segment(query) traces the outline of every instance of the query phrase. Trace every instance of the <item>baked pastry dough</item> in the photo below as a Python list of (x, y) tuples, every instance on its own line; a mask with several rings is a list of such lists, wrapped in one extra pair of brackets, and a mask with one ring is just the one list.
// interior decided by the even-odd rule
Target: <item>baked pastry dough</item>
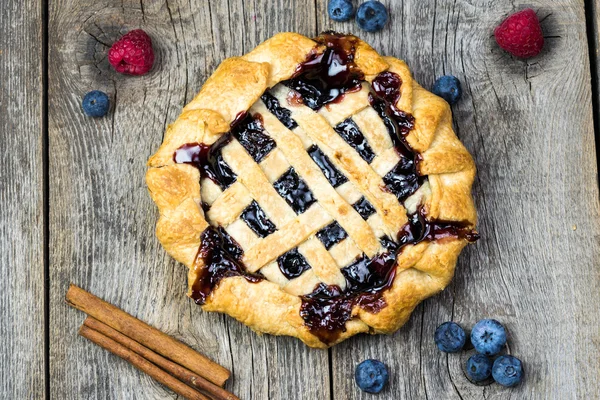
[(328, 32), (313, 40), (294, 33), (279, 33), (244, 56), (225, 59), (172, 126), (168, 127), (160, 149), (149, 160), (146, 181), (160, 212), (156, 233), (167, 252), (189, 268), (189, 295), (207, 311), (225, 312), (261, 333), (295, 336), (311, 347), (328, 347), (358, 333), (392, 333), (405, 323), (417, 303), (442, 290), (451, 280), (460, 250), (475, 238), (476, 213), (470, 191), (476, 170), (472, 158), (453, 132), (449, 104), (416, 84), (405, 62), (391, 57), (382, 57), (360, 39)]

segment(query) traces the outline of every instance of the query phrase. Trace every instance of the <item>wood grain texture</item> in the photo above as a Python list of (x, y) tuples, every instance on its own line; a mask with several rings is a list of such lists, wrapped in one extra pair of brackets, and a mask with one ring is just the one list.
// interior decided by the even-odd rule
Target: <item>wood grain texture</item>
[[(526, 61), (514, 59), (497, 48), (491, 35), (493, 27), (517, 7), (509, 0), (383, 1), (391, 10), (391, 23), (382, 33), (361, 33), (353, 23), (335, 24), (326, 17), (326, 0), (132, 1), (49, 0), (50, 289), (50, 348), (51, 398), (173, 398), (173, 394), (113, 356), (75, 335), (84, 317), (64, 304), (63, 298), (70, 280), (190, 345), (232, 370), (234, 378), (225, 387), (244, 399), (330, 399), (370, 398), (357, 390), (352, 377), (355, 364), (369, 357), (379, 358), (389, 365), (392, 379), (381, 399), (592, 398), (600, 397), (600, 317), (596, 309), (600, 299), (600, 223), (591, 100), (590, 73), (583, 2), (572, 0), (529, 3), (542, 18), (548, 45), (539, 57)], [(393, 336), (356, 337), (332, 349), (331, 383), (327, 352), (309, 349), (294, 339), (259, 336), (225, 315), (202, 313), (184, 294), (186, 286), (185, 268), (168, 258), (154, 237), (156, 212), (144, 186), (145, 161), (159, 146), (165, 128), (223, 59), (246, 52), (276, 32), (290, 30), (311, 36), (328, 28), (357, 33), (380, 52), (406, 59), (419, 82), (429, 88), (437, 75), (454, 74), (463, 81), (464, 99), (453, 108), (456, 130), (477, 161), (479, 172), (475, 190), (483, 239), (462, 254), (453, 284), (443, 293), (419, 306), (408, 324)], [(435, 350), (432, 338), (436, 325), (451, 318), (468, 327), (483, 317), (496, 317), (508, 325), (510, 350), (525, 361), (526, 383), (515, 389), (473, 386), (461, 371), (466, 356), (444, 355)], [(13, 179), (0, 192), (20, 217), (9, 232), (23, 234), (23, 243), (40, 243), (39, 191), (32, 195), (22, 183), (38, 184), (39, 169), (17, 170), (23, 159), (35, 167), (38, 153), (18, 148), (16, 139), (1, 137), (6, 148), (19, 150), (24, 158), (1, 162)], [(107, 47), (121, 34), (139, 26), (152, 35), (157, 53), (155, 69), (145, 77), (127, 77), (113, 73), (106, 59)], [(0, 54), (0, 70), (27, 87), (31, 114), (19, 120), (20, 125), (0, 117), (3, 128), (35, 129), (36, 73), (21, 81)], [(113, 106), (108, 118), (86, 119), (80, 110), (80, 99), (92, 88), (109, 92)], [(29, 284), (32, 304), (42, 305), (35, 293), (42, 280), (19, 276)], [(19, 324), (17, 337), (35, 337), (42, 332)], [(22, 265), (35, 265), (35, 248), (30, 255), (12, 255)], [(2, 85), (0, 107), (16, 101)], [(26, 386), (42, 391), (40, 380), (18, 378)], [(35, 47), (21, 44), (14, 50), (34, 57)], [(39, 137), (30, 136), (29, 149), (37, 149)], [(1, 18), (23, 18), (24, 10)], [(1, 246), (5, 249), (8, 233), (2, 230)], [(2, 267), (13, 261), (2, 252)], [(42, 368), (34, 362), (21, 368)], [(41, 318), (41, 314), (29, 313), (27, 318)]]
[[(584, 8), (580, 1), (541, 1), (531, 4), (543, 21), (546, 44), (541, 56), (525, 61), (516, 59), (497, 48), (492, 35), (493, 28), (509, 14), (523, 8), (508, 1), (383, 1), (390, 7), (391, 21), (386, 34), (362, 34), (379, 52), (405, 58), (419, 82), (430, 89), (436, 76), (455, 74), (463, 84), (463, 99), (453, 108), (456, 131), (476, 160), (478, 172), (474, 193), (480, 217), (479, 229), (483, 238), (460, 257), (454, 282), (442, 294), (427, 301), (416, 309), (409, 323), (393, 336), (350, 340), (333, 349), (334, 399), (369, 398), (354, 389), (350, 376), (357, 362), (370, 357), (379, 358), (389, 365), (393, 377), (384, 397), (408, 399), (553, 398), (567, 399), (600, 397), (600, 382), (588, 378), (600, 372), (600, 318), (596, 305), (600, 300), (600, 259), (598, 190)], [(469, 329), (478, 319), (492, 316), (505, 323), (510, 333), (509, 343), (511, 351), (525, 362), (526, 381), (516, 389), (504, 389), (497, 385), (478, 387), (468, 382), (461, 369), (467, 356), (447, 355), (437, 352), (432, 337), (437, 324), (453, 319)], [(319, 12), (318, 29), (332, 26), (325, 15)], [(359, 33), (353, 24), (342, 24), (333, 28)], [(319, 9), (323, 10), (327, 2), (319, 0)]]
[[(158, 147), (167, 124), (175, 120), (183, 107), (196, 93), (204, 81), (225, 57), (242, 54), (280, 30), (293, 30), (312, 36), (316, 32), (313, 1), (301, 7), (282, 1), (85, 1), (51, 0), (49, 7), (50, 52), (49, 89), (50, 190), (51, 336), (51, 397), (63, 399), (98, 398), (172, 398), (173, 394), (113, 356), (76, 336), (77, 329), (85, 317), (64, 304), (64, 295), (71, 281), (197, 349), (232, 371), (233, 378), (225, 387), (244, 399), (329, 398), (328, 352), (310, 350), (292, 338), (259, 337), (243, 325), (223, 315), (204, 313), (186, 297), (186, 269), (169, 258), (156, 240), (154, 233), (157, 213), (144, 185), (145, 161)], [(152, 72), (144, 77), (128, 77), (113, 72), (106, 59), (108, 46), (127, 30), (140, 27), (153, 37), (157, 63)], [(109, 93), (113, 106), (109, 115), (101, 119), (86, 118), (80, 110), (81, 97), (92, 88)]]
[(0, 315), (0, 398), (26, 399), (43, 398), (45, 386), (44, 367), (44, 281), (43, 148), (43, 80), (42, 64), (43, 44), (42, 1), (30, 1), (25, 4), (15, 1), (8, 1), (0, 4), (0, 197)]

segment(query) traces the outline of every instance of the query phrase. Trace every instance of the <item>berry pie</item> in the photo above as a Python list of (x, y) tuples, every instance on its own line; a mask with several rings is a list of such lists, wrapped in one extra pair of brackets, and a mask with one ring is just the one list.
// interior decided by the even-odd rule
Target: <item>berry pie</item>
[(392, 333), (405, 323), (418, 302), (444, 289), (453, 276), (456, 260), (463, 247), (476, 240), (476, 212), (470, 191), (475, 175), (474, 161), (454, 133), (449, 105), (417, 84), (403, 60), (381, 56), (358, 37), (327, 32), (312, 40), (296, 33), (279, 33), (244, 56), (225, 59), (180, 116), (167, 130), (162, 145), (148, 161), (147, 184), (160, 213), (156, 233), (167, 252), (189, 268), (189, 296), (205, 310), (227, 313), (258, 332), (294, 336), (313, 347), (328, 347), (359, 333)]

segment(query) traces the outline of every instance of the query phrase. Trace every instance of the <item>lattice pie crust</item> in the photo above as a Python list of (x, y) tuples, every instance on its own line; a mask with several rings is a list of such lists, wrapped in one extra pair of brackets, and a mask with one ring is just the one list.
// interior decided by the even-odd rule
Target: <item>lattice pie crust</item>
[[(463, 247), (475, 238), (476, 213), (470, 192), (476, 171), (472, 158), (453, 132), (449, 104), (416, 84), (406, 64), (395, 58), (381, 56), (359, 38), (328, 33), (314, 40), (295, 33), (279, 33), (244, 56), (225, 59), (176, 121), (168, 127), (160, 149), (149, 159), (146, 179), (152, 197), (160, 211), (156, 234), (168, 253), (189, 268), (189, 294), (207, 311), (225, 312), (259, 332), (297, 337), (311, 347), (328, 347), (358, 333), (392, 333), (402, 326), (420, 301), (444, 289), (453, 276), (456, 260)], [(301, 90), (306, 71), (321, 72), (321, 67), (340, 73), (343, 83), (326, 82), (329, 98), (312, 97)]]

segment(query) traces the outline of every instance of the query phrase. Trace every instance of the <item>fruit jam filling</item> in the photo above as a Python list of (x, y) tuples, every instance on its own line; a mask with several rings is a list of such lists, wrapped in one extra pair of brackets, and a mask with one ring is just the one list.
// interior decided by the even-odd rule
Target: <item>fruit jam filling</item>
[(222, 279), (227, 277), (242, 276), (250, 282), (255, 283), (264, 279), (260, 274), (249, 274), (241, 261), (243, 251), (239, 245), (227, 233), (222, 227), (215, 228), (210, 226), (201, 235), (201, 245), (196, 258), (196, 265), (202, 260), (202, 265), (195, 266), (196, 278), (192, 286), (191, 293), (191, 297), (196, 303), (201, 305), (205, 303), (209, 295)]
[(345, 93), (360, 91), (364, 75), (354, 62), (356, 46), (358, 39), (353, 36), (345, 36), (330, 32), (326, 32), (314, 39), (318, 44), (325, 47), (324, 51), (320, 53), (316, 51), (312, 52), (304, 63), (299, 65), (294, 76), (290, 79), (281, 83), (295, 91), (292, 103), (301, 103), (316, 111), (325, 105), (342, 101)]
[[(352, 319), (352, 310), (356, 305), (374, 314), (387, 306), (382, 294), (392, 286), (396, 271), (395, 267), (397, 258), (405, 246), (447, 238), (456, 238), (472, 241), (479, 239), (477, 233), (468, 227), (455, 222), (428, 221), (424, 210), (421, 206), (417, 212), (408, 216), (409, 221), (394, 238), (382, 237), (381, 242), (386, 251), (371, 258), (363, 255), (341, 271), (346, 280), (346, 289), (320, 283), (311, 293), (301, 297), (300, 315), (311, 332), (327, 344), (334, 343), (345, 329), (346, 322)], [(294, 94), (289, 104), (302, 103), (315, 111), (330, 103), (342, 101), (345, 93), (361, 90), (364, 76), (354, 62), (358, 38), (327, 32), (317, 38), (321, 52), (313, 51), (290, 80), (283, 82)], [(396, 107), (401, 95), (402, 78), (393, 72), (382, 72), (372, 81), (369, 102), (385, 124), (400, 160), (383, 178), (386, 190), (394, 194), (401, 203), (417, 191), (427, 179), (417, 171), (421, 155), (411, 149), (405, 137), (414, 127), (414, 117)], [(175, 162), (192, 164), (224, 190), (237, 180), (236, 175), (223, 160), (221, 149), (235, 137), (258, 163), (277, 145), (264, 131), (261, 116), (242, 113), (232, 125), (232, 131), (210, 146), (202, 144), (185, 144), (174, 153)], [(202, 263), (192, 287), (192, 299), (202, 305), (221, 279), (232, 276), (242, 276), (250, 282), (260, 282), (263, 275), (248, 273), (241, 260), (244, 252), (222, 227), (210, 227), (202, 233), (202, 239), (197, 258)], [(304, 212), (315, 200), (304, 181), (291, 168), (276, 184), (276, 190), (298, 214)], [(369, 163), (374, 155), (365, 138), (352, 120), (348, 119), (338, 126), (337, 132)], [(311, 267), (296, 248), (280, 256), (277, 261), (280, 271), (289, 279), (295, 279)], [(255, 201), (242, 214), (242, 219), (260, 236), (266, 236), (277, 230)], [(307, 151), (334, 188), (348, 180), (315, 145)], [(267, 92), (262, 98), (268, 109), (291, 130), (297, 126), (289, 111)], [(325, 247), (329, 248), (347, 237), (347, 233), (335, 222), (320, 230), (316, 235)], [(376, 211), (364, 198), (352, 205), (365, 219)]]

